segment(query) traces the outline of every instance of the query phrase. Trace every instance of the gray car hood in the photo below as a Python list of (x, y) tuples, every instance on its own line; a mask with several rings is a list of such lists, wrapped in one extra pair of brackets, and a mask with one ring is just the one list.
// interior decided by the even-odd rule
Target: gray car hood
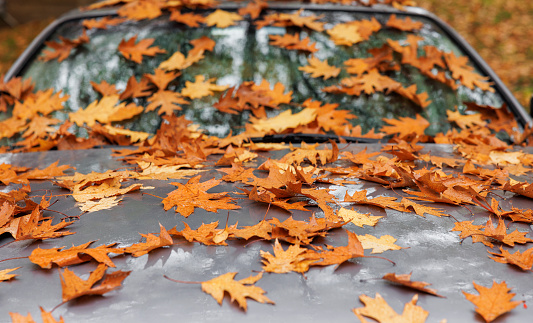
[[(205, 281), (228, 272), (238, 272), (236, 279), (245, 278), (261, 270), (260, 250), (272, 252), (272, 241), (260, 241), (248, 244), (240, 241), (229, 241), (229, 246), (206, 246), (195, 243), (185, 243), (155, 250), (141, 257), (117, 256), (112, 259), (118, 268), (107, 271), (122, 270), (131, 271), (122, 287), (101, 297), (87, 296), (60, 306), (53, 313), (56, 318), (62, 315), (66, 322), (175, 322), (254, 322), (315, 322), (322, 321), (352, 322), (357, 320), (351, 309), (363, 306), (358, 297), (363, 294), (373, 297), (378, 293), (399, 313), (416, 292), (384, 281), (380, 278), (387, 273), (406, 274), (413, 272), (412, 280), (429, 282), (445, 299), (419, 292), (418, 305), (430, 312), (428, 322), (435, 322), (447, 318), (449, 322), (482, 320), (474, 311), (474, 306), (464, 298), (462, 291), (476, 293), (471, 282), (486, 286), (505, 280), (517, 295), (514, 300), (530, 302), (533, 296), (533, 280), (530, 272), (523, 272), (488, 258), (487, 247), (480, 243), (473, 244), (470, 238), (461, 242), (458, 232), (451, 232), (455, 221), (474, 220), (488, 217), (482, 208), (472, 207), (473, 214), (465, 207), (435, 204), (452, 216), (448, 217), (425, 216), (357, 205), (360, 212), (384, 216), (376, 226), (360, 228), (350, 223), (343, 227), (360, 235), (371, 234), (377, 237), (388, 234), (398, 239), (396, 244), (405, 249), (379, 254), (396, 263), (370, 257), (353, 259), (339, 266), (315, 267), (305, 274), (265, 274), (257, 284), (276, 305), (270, 305), (249, 301), (247, 312), (242, 311), (226, 297), (221, 306), (198, 285), (178, 284), (165, 279), (164, 275), (184, 281)], [(192, 229), (217, 220), (223, 228), (228, 211), (221, 211), (217, 214), (198, 209), (187, 219), (171, 210), (165, 212), (160, 200), (137, 191), (125, 195), (121, 204), (111, 209), (82, 215), (79, 220), (68, 228), (77, 234), (35, 243), (24, 241), (12, 243), (0, 249), (0, 259), (27, 256), (36, 248), (68, 247), (96, 240), (95, 246), (115, 242), (124, 247), (140, 241), (140, 233), (158, 233), (160, 224), (169, 229), (175, 226), (181, 230), (185, 221)], [(39, 318), (39, 305), (48, 311), (61, 302), (61, 285), (57, 268), (45, 270), (25, 259), (4, 261), (1, 269), (21, 266), (17, 278), (0, 284), (0, 322), (9, 321), (9, 312), (32, 313), (34, 318)], [(29, 167), (46, 166), (56, 161), (76, 167), (79, 173), (101, 172), (126, 166), (111, 155), (111, 149), (84, 150), (0, 155), (0, 162)], [(229, 212), (229, 224), (253, 225), (262, 220), (267, 209), (266, 205), (244, 199), (239, 202), (241, 209)], [(79, 212), (72, 197), (59, 196), (69, 192), (46, 181), (31, 183), (33, 195), (51, 194), (59, 197), (53, 209), (70, 215)], [(329, 187), (335, 196), (342, 199), (344, 193), (364, 189), (372, 196), (386, 195), (398, 197), (403, 193), (386, 189), (375, 183), (363, 181), (357, 184)], [(498, 320), (508, 322), (526, 322), (531, 320), (531, 311), (521, 305)], [(327, 237), (314, 242), (337, 246), (346, 245), (348, 236), (343, 229), (335, 229)], [(155, 188), (149, 194), (164, 196), (175, 188), (169, 181), (147, 180), (142, 183)], [(453, 147), (444, 145), (428, 145), (423, 149), (436, 155), (449, 156)], [(94, 261), (69, 268), (85, 279), (96, 266)], [(380, 144), (352, 145), (343, 146), (344, 150), (356, 152), (368, 147), (369, 151), (380, 151)], [(532, 208), (533, 204), (528, 198), (514, 197), (508, 200), (515, 207)], [(223, 183), (209, 192), (224, 191), (239, 192), (233, 183)], [(273, 207), (267, 217), (288, 218), (290, 214)], [(224, 175), (214, 168), (202, 174), (203, 180)], [(530, 232), (529, 226), (513, 223), (509, 228)], [(294, 211), (294, 219), (308, 219), (309, 213)], [(46, 212), (45, 214), (60, 219), (60, 214)], [(0, 245), (13, 239), (3, 236)], [(310, 207), (320, 217), (321, 209)]]

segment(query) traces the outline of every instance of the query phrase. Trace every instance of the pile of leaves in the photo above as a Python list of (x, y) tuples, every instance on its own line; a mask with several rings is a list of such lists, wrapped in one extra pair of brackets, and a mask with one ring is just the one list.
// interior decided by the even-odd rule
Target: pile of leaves
[[(144, 233), (142, 242), (123, 247), (113, 244), (91, 247), (93, 241), (69, 248), (35, 248), (28, 260), (47, 271), (54, 266), (67, 267), (87, 262), (99, 263), (85, 281), (66, 268), (59, 273), (63, 293), (61, 305), (84, 295), (102, 295), (120, 286), (130, 273), (118, 270), (106, 274), (108, 267), (115, 267), (112, 258), (121, 255), (140, 257), (154, 250), (185, 241), (209, 246), (226, 245), (232, 241), (265, 240), (272, 242), (272, 252), (260, 250), (263, 272), (280, 274), (294, 272), (304, 275), (311, 267), (339, 265), (351, 259), (365, 257), (365, 249), (374, 254), (402, 249), (392, 236), (358, 235), (344, 228), (349, 241), (343, 246), (318, 245), (313, 242), (350, 223), (360, 227), (377, 225), (382, 217), (357, 212), (352, 206), (365, 205), (425, 216), (450, 216), (432, 203), (481, 208), (489, 214), (484, 225), (474, 225), (472, 221), (457, 221), (454, 229), (462, 239), (471, 238), (473, 242), (499, 248), (499, 252), (488, 251), (494, 261), (531, 272), (533, 264), (532, 249), (511, 253), (509, 247), (533, 242), (525, 232), (507, 230), (508, 222), (533, 223), (533, 210), (514, 208), (504, 209), (496, 191), (503, 191), (533, 199), (533, 184), (509, 177), (525, 175), (533, 170), (533, 155), (521, 150), (519, 145), (529, 144), (531, 128), (521, 129), (507, 108), (468, 103), (465, 114), (449, 107), (446, 118), (457, 127), (445, 133), (429, 137), (425, 132), (430, 124), (422, 115), (383, 120), (388, 125), (365, 134), (347, 121), (357, 117), (335, 105), (312, 100), (296, 103), (282, 83), (246, 82), (234, 87), (218, 84), (214, 78), (199, 74), (178, 92), (169, 90), (168, 85), (185, 69), (202, 60), (216, 45), (215, 41), (204, 37), (191, 41), (192, 48), (186, 53), (174, 52), (150, 74), (130, 78), (124, 89), (103, 81), (92, 86), (102, 97), (85, 108), (69, 114), (66, 122), (53, 118), (53, 112), (63, 109), (67, 96), (52, 89), (35, 91), (31, 80), (14, 78), (0, 84), (0, 110), (9, 111), (12, 116), (0, 122), (0, 138), (21, 137), (14, 147), (2, 147), (2, 151), (21, 152), (89, 148), (106, 144), (135, 146), (114, 151), (129, 169), (85, 174), (75, 173), (72, 167), (55, 163), (43, 169), (33, 169), (7, 164), (0, 165), (0, 181), (14, 189), (0, 193), (0, 234), (12, 236), (11, 241), (56, 239), (76, 232), (69, 231), (83, 214), (113, 208), (130, 192), (151, 189), (142, 180), (188, 180), (170, 183), (176, 188), (161, 199), (162, 209), (190, 217), (198, 207), (210, 212), (240, 209), (234, 192), (208, 192), (223, 182), (236, 183), (240, 196), (252, 202), (291, 212), (297, 210), (310, 212), (308, 220), (265, 218), (253, 226), (226, 225), (221, 228), (218, 220), (193, 229), (184, 221), (184, 229), (160, 227), (160, 233)], [(417, 92), (416, 85), (404, 86), (383, 73), (397, 68), (391, 56), (400, 55), (401, 62), (418, 70), (424, 75), (454, 89), (460, 86), (483, 91), (494, 91), (486, 78), (476, 73), (466, 59), (427, 45), (420, 57), (417, 37), (410, 34), (404, 42), (389, 40), (387, 45), (371, 52), (371, 58), (346, 60), (344, 67), (333, 66), (313, 56), (317, 50), (309, 40), (300, 36), (307, 30), (325, 31), (336, 46), (351, 46), (364, 41), (381, 28), (396, 28), (407, 31), (421, 28), (421, 24), (392, 15), (385, 27), (373, 19), (340, 23), (326, 29), (321, 17), (301, 12), (261, 14), (268, 5), (258, 0), (243, 6), (237, 13), (221, 10), (194, 12), (183, 8), (205, 8), (215, 4), (209, 1), (108, 0), (97, 3), (87, 9), (119, 6), (118, 16), (84, 21), (85, 32), (76, 38), (50, 42), (41, 60), (64, 60), (78, 47), (90, 42), (90, 30), (134, 20), (153, 19), (168, 11), (170, 19), (193, 28), (202, 25), (226, 28), (249, 16), (259, 28), (266, 26), (290, 27), (302, 32), (271, 38), (271, 45), (308, 53), (308, 65), (299, 68), (313, 78), (335, 79), (343, 67), (351, 76), (321, 90), (351, 96), (369, 95), (376, 92), (395, 93), (424, 108), (429, 100), (427, 94)], [(216, 92), (223, 92), (215, 108), (230, 115), (250, 111), (253, 116), (242, 133), (221, 138), (206, 135), (187, 119), (175, 113), (193, 100), (212, 95)], [(342, 152), (333, 140), (326, 147), (303, 143), (298, 146), (254, 142), (249, 138), (288, 133), (334, 134), (339, 135), (389, 139), (379, 152)], [(201, 288), (221, 303), (225, 292), (246, 312), (248, 297), (260, 303), (273, 303), (256, 284), (264, 273), (237, 280), (233, 271), (201, 283)], [(505, 282), (495, 283), (490, 289), (473, 283), (479, 295), (465, 293), (465, 297), (476, 305), (476, 311), (488, 322), (518, 306)], [(360, 299), (365, 306), (352, 310), (363, 321), (365, 316), (385, 323), (390, 317), (423, 323), (429, 313), (416, 305), (417, 295), (407, 304), (403, 314), (396, 314), (378, 293), (374, 298), (361, 294)], [(66, 215), (56, 224), (47, 214), (53, 212), (52, 196), (34, 202), (30, 182), (36, 180), (51, 180), (75, 199), (82, 215)], [(322, 184), (347, 185), (358, 180), (374, 182), (392, 190), (402, 190), (406, 197), (382, 196), (370, 198), (365, 190), (356, 191), (339, 200), (327, 189), (320, 189)], [(117, 43), (117, 54), (140, 65), (146, 57), (163, 54), (165, 50), (153, 45), (154, 40), (134, 37)], [(149, 110), (162, 115), (163, 123), (155, 134), (127, 130), (116, 125)], [(410, 275), (389, 273), (383, 279), (435, 296), (442, 296), (425, 282), (412, 281)], [(455, 158), (445, 158), (421, 152), (424, 142), (454, 144)], [(249, 166), (263, 151), (290, 149), (280, 159), (268, 159), (256, 168)], [(291, 102), (300, 108), (296, 113), (288, 109), (268, 119), (266, 113)], [(69, 130), (74, 124), (88, 129), (89, 137), (78, 137)], [(219, 179), (202, 177), (202, 171), (215, 166), (220, 173)], [(377, 4), (410, 5), (410, 1), (363, 1), (367, 5)], [(33, 318), (11, 313), (14, 322), (33, 322)], [(138, 106), (131, 98), (147, 97), (148, 106)], [(1, 280), (13, 279), (12, 268), (2, 272)], [(54, 321), (50, 313), (42, 309), (43, 320)], [(321, 211), (315, 215), (308, 208), (315, 204)], [(502, 132), (508, 133), (509, 142), (499, 139)], [(158, 198), (145, 193), (145, 199)]]

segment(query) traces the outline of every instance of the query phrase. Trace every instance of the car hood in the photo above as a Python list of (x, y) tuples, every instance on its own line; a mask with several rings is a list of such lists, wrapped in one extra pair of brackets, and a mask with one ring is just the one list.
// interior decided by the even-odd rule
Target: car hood
[[(445, 299), (419, 292), (418, 304), (430, 313), (429, 321), (463, 321), (465, 317), (473, 317), (473, 305), (465, 300), (462, 291), (473, 292), (472, 282), (506, 281), (508, 286), (519, 288), (521, 300), (529, 301), (533, 296), (533, 280), (525, 273), (495, 262), (488, 257), (487, 248), (481, 243), (473, 244), (470, 239), (461, 242), (458, 232), (452, 232), (455, 221), (486, 219), (488, 213), (479, 207), (468, 208), (443, 204), (433, 204), (451, 216), (446, 217), (424, 216), (368, 206), (356, 206), (357, 211), (383, 217), (375, 227), (358, 227), (350, 222), (343, 227), (359, 235), (370, 234), (375, 236), (392, 235), (403, 249), (378, 254), (392, 262), (376, 257), (355, 258), (339, 266), (315, 267), (304, 274), (265, 274), (257, 284), (276, 305), (248, 302), (248, 311), (244, 312), (226, 298), (221, 306), (196, 284), (178, 284), (165, 279), (164, 275), (183, 281), (205, 281), (229, 272), (238, 272), (236, 279), (242, 279), (262, 270), (260, 250), (272, 252), (272, 241), (228, 241), (228, 246), (206, 246), (196, 243), (180, 243), (167, 248), (159, 248), (142, 257), (118, 256), (112, 258), (117, 270), (131, 271), (121, 288), (102, 297), (85, 297), (61, 306), (54, 311), (54, 316), (62, 315), (66, 322), (143, 322), (149, 320), (163, 322), (177, 319), (187, 322), (227, 321), (232, 322), (251, 321), (268, 322), (281, 320), (291, 322), (334, 320), (341, 322), (354, 321), (353, 308), (362, 307), (358, 297), (363, 294), (373, 297), (378, 292), (398, 312), (416, 293), (411, 290), (393, 285), (380, 278), (387, 273), (406, 274), (413, 273), (413, 280), (429, 282)], [(143, 185), (154, 188), (125, 194), (120, 204), (110, 209), (85, 214), (68, 228), (77, 234), (35, 243), (25, 241), (15, 242), (0, 248), (0, 259), (29, 256), (35, 248), (69, 247), (96, 240), (95, 246), (113, 243), (126, 246), (139, 242), (142, 234), (159, 232), (159, 227), (183, 229), (186, 222), (194, 230), (204, 223), (219, 221), (219, 227), (223, 228), (228, 214), (228, 224), (255, 225), (265, 217), (287, 219), (291, 214), (281, 209), (245, 199), (238, 199), (240, 210), (209, 212), (198, 208), (187, 218), (171, 210), (165, 211), (158, 196), (163, 197), (176, 188), (170, 182), (183, 182), (187, 180), (142, 180)], [(36, 317), (39, 305), (48, 311), (61, 302), (61, 285), (58, 269), (44, 270), (25, 259), (15, 259), (3, 264), (4, 268), (22, 267), (17, 272), (18, 278), (2, 284), (1, 321), (7, 320), (8, 312), (31, 313)], [(112, 155), (112, 148), (43, 152), (0, 155), (0, 162), (32, 168), (57, 162), (76, 167), (76, 171), (83, 174), (121, 169), (128, 166)], [(80, 213), (67, 191), (46, 180), (31, 183), (33, 196), (53, 195), (53, 209), (69, 215)], [(400, 190), (389, 190), (373, 182), (361, 181), (343, 186), (323, 184), (320, 189), (328, 189), (339, 201), (335, 207), (340, 207), (345, 193), (365, 189), (370, 197), (383, 195), (397, 197), (404, 195)], [(344, 229), (336, 229), (313, 243), (337, 246), (347, 245), (348, 237)], [(454, 147), (446, 145), (426, 145), (423, 151), (440, 156), (452, 156)], [(381, 144), (347, 144), (340, 147), (343, 151), (358, 152), (366, 148), (369, 152), (381, 150)], [(531, 318), (527, 310), (518, 309), (504, 316), (509, 321), (524, 322)], [(223, 182), (208, 192), (232, 192), (232, 196), (239, 197), (236, 184)], [(85, 279), (96, 264), (90, 262), (70, 268)], [(506, 202), (520, 208), (532, 208), (531, 200), (514, 196)], [(202, 173), (202, 180), (224, 176), (215, 166)], [(268, 157), (277, 158), (288, 151), (262, 153), (255, 167)], [(309, 219), (309, 212), (294, 211), (292, 215), (296, 220)], [(528, 225), (512, 223), (509, 228), (530, 232)], [(44, 212), (48, 217), (61, 218), (60, 213)], [(319, 218), (322, 213), (318, 207), (310, 206)], [(11, 238), (4, 237), (0, 243), (8, 242)], [(373, 256), (366, 249), (364, 255)]]

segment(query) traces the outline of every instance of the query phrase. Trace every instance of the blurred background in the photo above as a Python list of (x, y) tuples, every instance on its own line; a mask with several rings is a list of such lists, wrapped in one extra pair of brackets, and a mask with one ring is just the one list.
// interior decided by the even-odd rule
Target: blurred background
[[(419, 6), (431, 11), (455, 28), (481, 55), (504, 81), (526, 109), (529, 109), (529, 101), (533, 93), (533, 0), (415, 0)], [(94, 2), (94, 0), (0, 0), (0, 74), (5, 73), (13, 62), (35, 36), (55, 18), (72, 9)]]

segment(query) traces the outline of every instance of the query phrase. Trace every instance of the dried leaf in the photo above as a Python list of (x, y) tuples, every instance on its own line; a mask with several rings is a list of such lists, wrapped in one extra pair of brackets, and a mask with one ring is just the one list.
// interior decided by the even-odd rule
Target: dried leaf
[(477, 284), (473, 281), (474, 288), (478, 291), (479, 295), (471, 294), (462, 291), (466, 298), (476, 306), (476, 312), (480, 314), (484, 318), (485, 322), (491, 322), (501, 315), (510, 311), (523, 302), (519, 301), (510, 301), (515, 295), (515, 293), (509, 293), (510, 290), (504, 281), (497, 283), (494, 280), (492, 287), (488, 288)]

